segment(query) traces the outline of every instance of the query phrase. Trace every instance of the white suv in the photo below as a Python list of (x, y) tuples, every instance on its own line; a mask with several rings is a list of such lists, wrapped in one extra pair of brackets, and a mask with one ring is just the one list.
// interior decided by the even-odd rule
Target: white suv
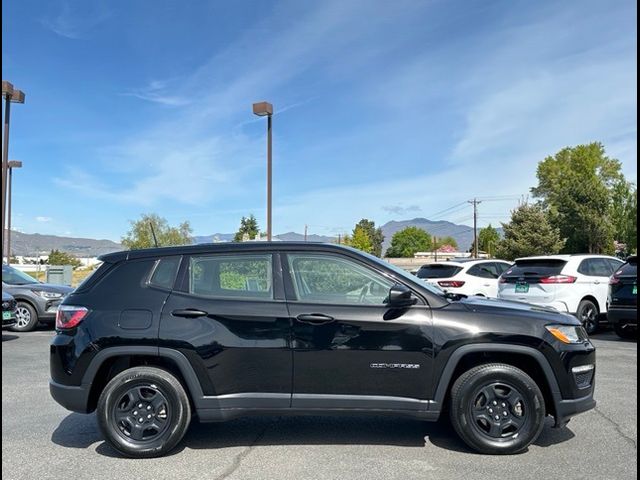
[(472, 296), (498, 297), (498, 279), (502, 273), (509, 269), (512, 264), (502, 260), (480, 259), (460, 259), (423, 265), (416, 273), (418, 277), (423, 279), (428, 283), (436, 286), (447, 292)]
[(599, 314), (607, 312), (608, 278), (622, 265), (622, 261), (614, 257), (599, 255), (554, 255), (515, 259), (515, 265), (500, 277), (498, 297), (502, 299), (520, 301), (553, 307), (561, 311), (573, 314), (581, 321), (589, 334), (597, 330), (599, 323)]

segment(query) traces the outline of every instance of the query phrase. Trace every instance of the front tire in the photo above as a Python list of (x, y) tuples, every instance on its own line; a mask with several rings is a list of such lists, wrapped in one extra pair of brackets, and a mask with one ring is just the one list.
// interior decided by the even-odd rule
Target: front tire
[(177, 378), (167, 371), (154, 367), (134, 367), (115, 376), (106, 386), (100, 396), (97, 407), (97, 416), (100, 429), (109, 444), (124, 455), (136, 458), (146, 458), (162, 456), (172, 450), (180, 441), (186, 432), (190, 422), (191, 414), (189, 399), (183, 387)]
[(575, 316), (578, 318), (589, 335), (593, 334), (598, 330), (599, 324), (599, 319), (598, 321), (599, 313), (598, 308), (596, 304), (590, 300), (585, 299), (580, 302)]
[(545, 403), (540, 389), (533, 379), (521, 370), (510, 365), (497, 363), (477, 366), (462, 374), (455, 382), (451, 391), (451, 403), (450, 418), (456, 432), (467, 445), (478, 452), (488, 454), (514, 454), (525, 450), (540, 434), (544, 426), (545, 410)]
[(28, 332), (34, 330), (38, 324), (38, 314), (34, 307), (28, 303), (18, 300), (16, 308), (16, 323), (9, 329), (15, 332)]

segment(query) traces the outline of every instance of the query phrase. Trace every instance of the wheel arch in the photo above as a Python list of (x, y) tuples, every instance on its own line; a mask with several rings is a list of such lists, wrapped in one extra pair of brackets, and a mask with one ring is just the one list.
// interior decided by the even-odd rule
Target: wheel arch
[[(581, 302), (587, 300), (594, 303), (598, 311), (598, 314), (602, 313), (602, 308), (596, 297), (590, 294), (583, 296), (579, 302), (578, 303), (578, 308)], [(577, 312), (577, 307), (576, 310)]]

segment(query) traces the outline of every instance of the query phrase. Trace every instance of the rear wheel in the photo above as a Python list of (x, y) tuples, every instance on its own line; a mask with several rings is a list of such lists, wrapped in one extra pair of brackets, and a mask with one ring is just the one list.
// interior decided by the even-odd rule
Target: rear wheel
[(598, 318), (599, 314), (598, 308), (595, 303), (590, 300), (581, 300), (576, 313), (576, 317), (580, 320), (583, 326), (589, 335), (593, 334), (598, 330), (599, 322)]
[(170, 372), (154, 367), (135, 367), (118, 374), (105, 387), (98, 401), (97, 412), (99, 426), (106, 440), (118, 451), (130, 457), (145, 458), (162, 456), (170, 451), (180, 442), (187, 430), (191, 416), (189, 399), (182, 385)]
[(37, 312), (33, 306), (25, 302), (20, 301), (17, 303), (16, 314), (16, 324), (11, 327), (10, 330), (18, 332), (25, 332), (32, 331), (38, 325), (38, 319)]
[(475, 367), (461, 375), (455, 382), (452, 388), (450, 417), (455, 430), (466, 444), (479, 452), (489, 454), (513, 454), (525, 450), (540, 434), (544, 426), (545, 408), (543, 396), (535, 381), (521, 370), (509, 365), (496, 363), (482, 365)]
[(637, 337), (637, 330), (638, 329), (629, 327), (623, 328), (623, 325), (617, 324), (614, 325), (614, 330), (616, 334), (620, 337), (624, 339), (636, 339)]

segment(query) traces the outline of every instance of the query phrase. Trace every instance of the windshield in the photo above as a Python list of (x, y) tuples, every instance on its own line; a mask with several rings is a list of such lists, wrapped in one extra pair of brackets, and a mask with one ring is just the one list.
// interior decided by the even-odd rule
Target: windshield
[(3, 265), (2, 270), (2, 281), (7, 284), (14, 285), (21, 285), (34, 284), (39, 283), (34, 278), (27, 274), (7, 265)]
[[(409, 272), (388, 262), (386, 262), (375, 256), (365, 252), (356, 249), (352, 249), (359, 254), (366, 256), (368, 259), (393, 271), (411, 283), (416, 284), (432, 293), (441, 297), (444, 297), (444, 292), (439, 288), (426, 283), (416, 281), (417, 277), (413, 275)], [(351, 248), (350, 246), (345, 248)]]

